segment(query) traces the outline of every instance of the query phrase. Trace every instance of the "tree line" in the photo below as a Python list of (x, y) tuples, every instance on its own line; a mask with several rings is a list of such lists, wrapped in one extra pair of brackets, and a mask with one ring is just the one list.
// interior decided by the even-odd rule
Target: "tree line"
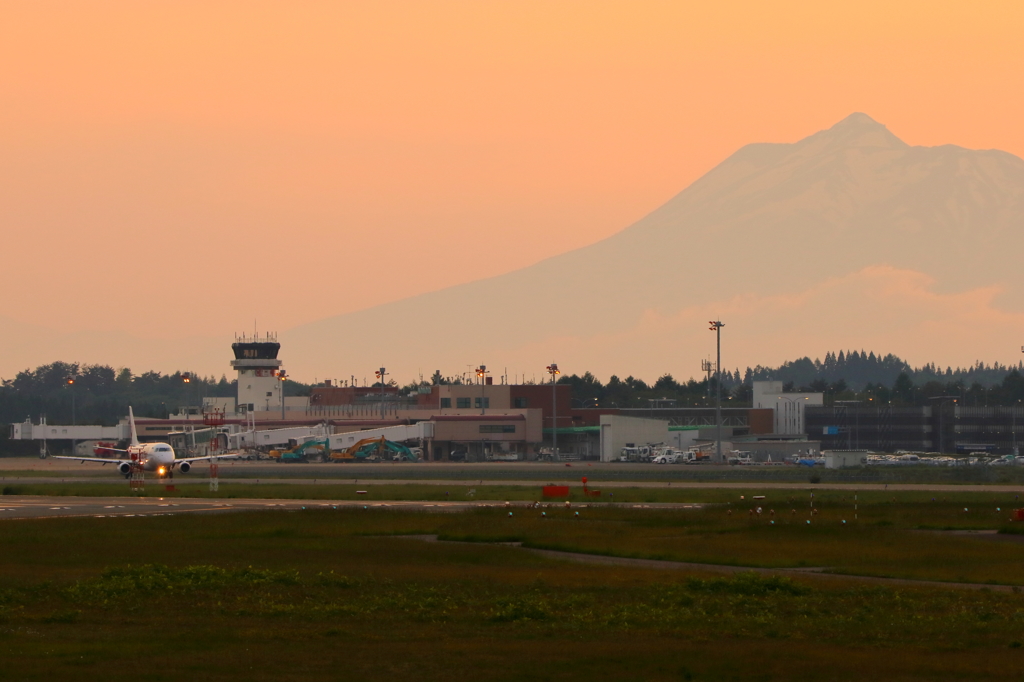
[[(819, 392), (824, 394), (826, 405), (838, 400), (859, 400), (905, 406), (925, 406), (938, 396), (952, 397), (970, 406), (1011, 405), (1024, 400), (1024, 363), (1012, 366), (979, 362), (967, 368), (941, 368), (931, 363), (915, 369), (895, 355), (883, 355), (861, 351), (827, 353), (824, 360), (805, 358), (784, 363), (778, 367), (748, 367), (745, 372), (724, 370), (721, 377), (722, 397), (724, 406), (749, 407), (752, 403), (752, 385), (754, 381), (774, 380), (782, 382), (784, 391)], [(606, 384), (587, 371), (582, 375), (565, 376), (559, 381), (572, 386), (574, 405), (578, 407), (606, 407), (639, 408), (674, 400), (679, 407), (709, 407), (715, 405), (716, 377), (676, 381), (671, 374), (663, 374), (652, 385), (631, 376), (623, 380), (613, 375)]]
[(841, 381), (851, 388), (858, 391), (868, 386), (892, 386), (900, 375), (905, 374), (914, 385), (922, 386), (930, 382), (968, 386), (975, 384), (988, 388), (999, 385), (1012, 370), (1024, 371), (1024, 362), (1011, 366), (996, 363), (989, 365), (980, 361), (967, 368), (941, 368), (932, 363), (916, 368), (895, 355), (889, 354), (884, 356), (869, 352), (855, 350), (836, 353), (828, 352), (823, 360), (805, 357), (774, 368), (759, 366), (747, 369), (744, 378), (745, 383), (755, 380), (779, 380), (797, 386), (832, 384)]
[[(103, 365), (80, 365), (76, 363), (55, 362), (35, 369), (21, 371), (12, 379), (4, 379), (0, 384), (0, 420), (4, 424), (23, 421), (28, 418), (35, 422), (44, 415), (50, 423), (67, 423), (114, 425), (127, 414), (129, 405), (140, 417), (165, 418), (182, 408), (200, 406), (204, 397), (233, 397), (237, 395), (237, 380), (229, 381), (223, 374), (219, 379), (182, 372), (166, 374), (152, 371), (136, 374), (127, 368), (117, 369)], [(299, 395), (308, 392), (308, 386), (289, 380), (285, 384), (285, 395)]]
[[(969, 368), (940, 368), (932, 363), (915, 369), (899, 357), (858, 351), (827, 352), (824, 360), (798, 359), (773, 368), (764, 366), (723, 372), (721, 378), (724, 405), (750, 406), (753, 380), (780, 380), (787, 391), (824, 392), (827, 403), (847, 399), (876, 400), (901, 405), (925, 405), (935, 396), (955, 396), (968, 405), (1008, 405), (1024, 399), (1024, 366), (989, 365), (979, 362)], [(7, 424), (44, 416), (52, 423), (117, 424), (131, 405), (139, 416), (164, 418), (183, 407), (200, 405), (204, 397), (234, 397), (237, 393), (236, 380), (191, 375), (186, 383), (181, 372), (166, 374), (152, 371), (136, 374), (127, 368), (54, 362), (0, 381), (0, 422)], [(649, 407), (653, 401), (674, 400), (678, 406), (712, 406), (715, 400), (716, 376), (678, 381), (670, 374), (664, 374), (651, 384), (630, 375), (623, 379), (613, 375), (605, 384), (587, 371), (581, 375), (562, 376), (559, 381), (572, 387), (573, 404), (577, 407)], [(285, 395), (308, 395), (310, 386), (289, 380), (285, 383)], [(458, 378), (446, 378), (436, 373), (431, 383), (461, 383)]]

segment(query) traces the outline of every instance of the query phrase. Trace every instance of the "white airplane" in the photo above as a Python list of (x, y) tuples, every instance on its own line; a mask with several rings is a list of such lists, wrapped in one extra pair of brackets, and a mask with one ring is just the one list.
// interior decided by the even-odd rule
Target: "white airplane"
[(177, 465), (182, 473), (188, 473), (193, 462), (237, 458), (235, 454), (216, 455), (177, 459), (171, 445), (162, 442), (141, 444), (138, 439), (132, 408), (129, 406), (129, 418), (131, 430), (131, 444), (127, 450), (104, 448), (113, 451), (127, 453), (128, 460), (116, 460), (101, 458), (58, 456), (52, 458), (105, 464), (117, 462), (119, 472), (128, 477), (135, 466), (147, 472), (156, 472), (161, 478), (173, 476), (173, 470)]

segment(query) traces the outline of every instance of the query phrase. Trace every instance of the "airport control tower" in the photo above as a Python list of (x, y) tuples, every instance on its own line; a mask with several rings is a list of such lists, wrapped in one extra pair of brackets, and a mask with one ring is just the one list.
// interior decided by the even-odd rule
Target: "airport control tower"
[(238, 371), (238, 408), (239, 412), (249, 410), (262, 411), (281, 410), (283, 401), (284, 371), (280, 369), (282, 364), (278, 357), (280, 347), (275, 334), (268, 333), (264, 336), (237, 335), (232, 347), (235, 359), (231, 362), (232, 367)]

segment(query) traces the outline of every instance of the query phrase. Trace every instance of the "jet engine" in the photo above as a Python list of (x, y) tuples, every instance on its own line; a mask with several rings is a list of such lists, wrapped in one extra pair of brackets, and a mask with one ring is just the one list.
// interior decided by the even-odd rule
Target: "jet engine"
[(191, 470), (191, 466), (189, 462), (181, 462), (179, 466), (181, 473), (187, 473)]
[(118, 470), (122, 475), (127, 476), (132, 472), (132, 466), (127, 462), (123, 462), (118, 465)]

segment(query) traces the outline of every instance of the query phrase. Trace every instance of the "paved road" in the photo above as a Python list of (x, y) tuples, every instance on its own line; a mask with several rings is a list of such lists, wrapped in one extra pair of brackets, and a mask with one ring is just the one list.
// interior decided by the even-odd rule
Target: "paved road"
[[(1008, 585), (951, 582), (863, 576), (830, 572), (825, 567), (766, 568), (736, 565), (727, 565), (634, 558), (524, 547), (518, 542), (504, 543), (483, 543), (518, 547), (525, 551), (552, 559), (594, 564), (692, 572), (699, 571), (730, 574), (747, 573), (751, 572), (766, 575), (811, 576), (826, 580), (840, 580), (913, 587), (933, 587), (976, 591), (980, 590), (1010, 592), (1019, 591), (1020, 587)], [(410, 535), (406, 536), (388, 536), (395, 538), (404, 538), (446, 544), (469, 544), (458, 541), (440, 541), (436, 535)]]
[[(0, 501), (0, 520), (69, 517), (93, 517), (97, 518), (168, 515), (192, 513), (218, 513), (261, 510), (281, 510), (363, 508), (374, 509), (404, 509), (424, 511), (451, 512), (490, 507), (507, 507), (512, 511), (528, 509), (529, 502), (510, 503), (483, 500), (475, 501), (428, 502), (422, 501), (234, 499), (145, 498), (121, 497), (17, 496), (1, 496)], [(645, 503), (641, 504), (620, 504), (617, 508), (650, 509), (699, 509), (703, 505), (691, 503)], [(551, 503), (537, 510), (538, 515), (544, 508), (563, 507), (563, 503)], [(577, 504), (574, 509), (588, 509), (590, 504)]]
[[(592, 486), (598, 488), (706, 489), (773, 490), (917, 491), (926, 492), (979, 492), (1024, 494), (1024, 485), (990, 484), (880, 483), (826, 483), (747, 481), (739, 482), (709, 481), (611, 481), (591, 481)], [(222, 476), (219, 480), (221, 486), (240, 485), (356, 485), (361, 487), (384, 485), (423, 485), (459, 488), (469, 486), (495, 486), (538, 487), (548, 484), (581, 486), (580, 478), (552, 476), (544, 480), (481, 479), (355, 478), (235, 478)], [(126, 485), (122, 476), (114, 474), (106, 477), (84, 476), (48, 477), (32, 476), (0, 476), (0, 486), (22, 484), (79, 484), (114, 483)], [(209, 485), (204, 471), (190, 474), (178, 474), (172, 479), (164, 481), (154, 478), (147, 478), (147, 485), (156, 486), (171, 484), (176, 486)]]

